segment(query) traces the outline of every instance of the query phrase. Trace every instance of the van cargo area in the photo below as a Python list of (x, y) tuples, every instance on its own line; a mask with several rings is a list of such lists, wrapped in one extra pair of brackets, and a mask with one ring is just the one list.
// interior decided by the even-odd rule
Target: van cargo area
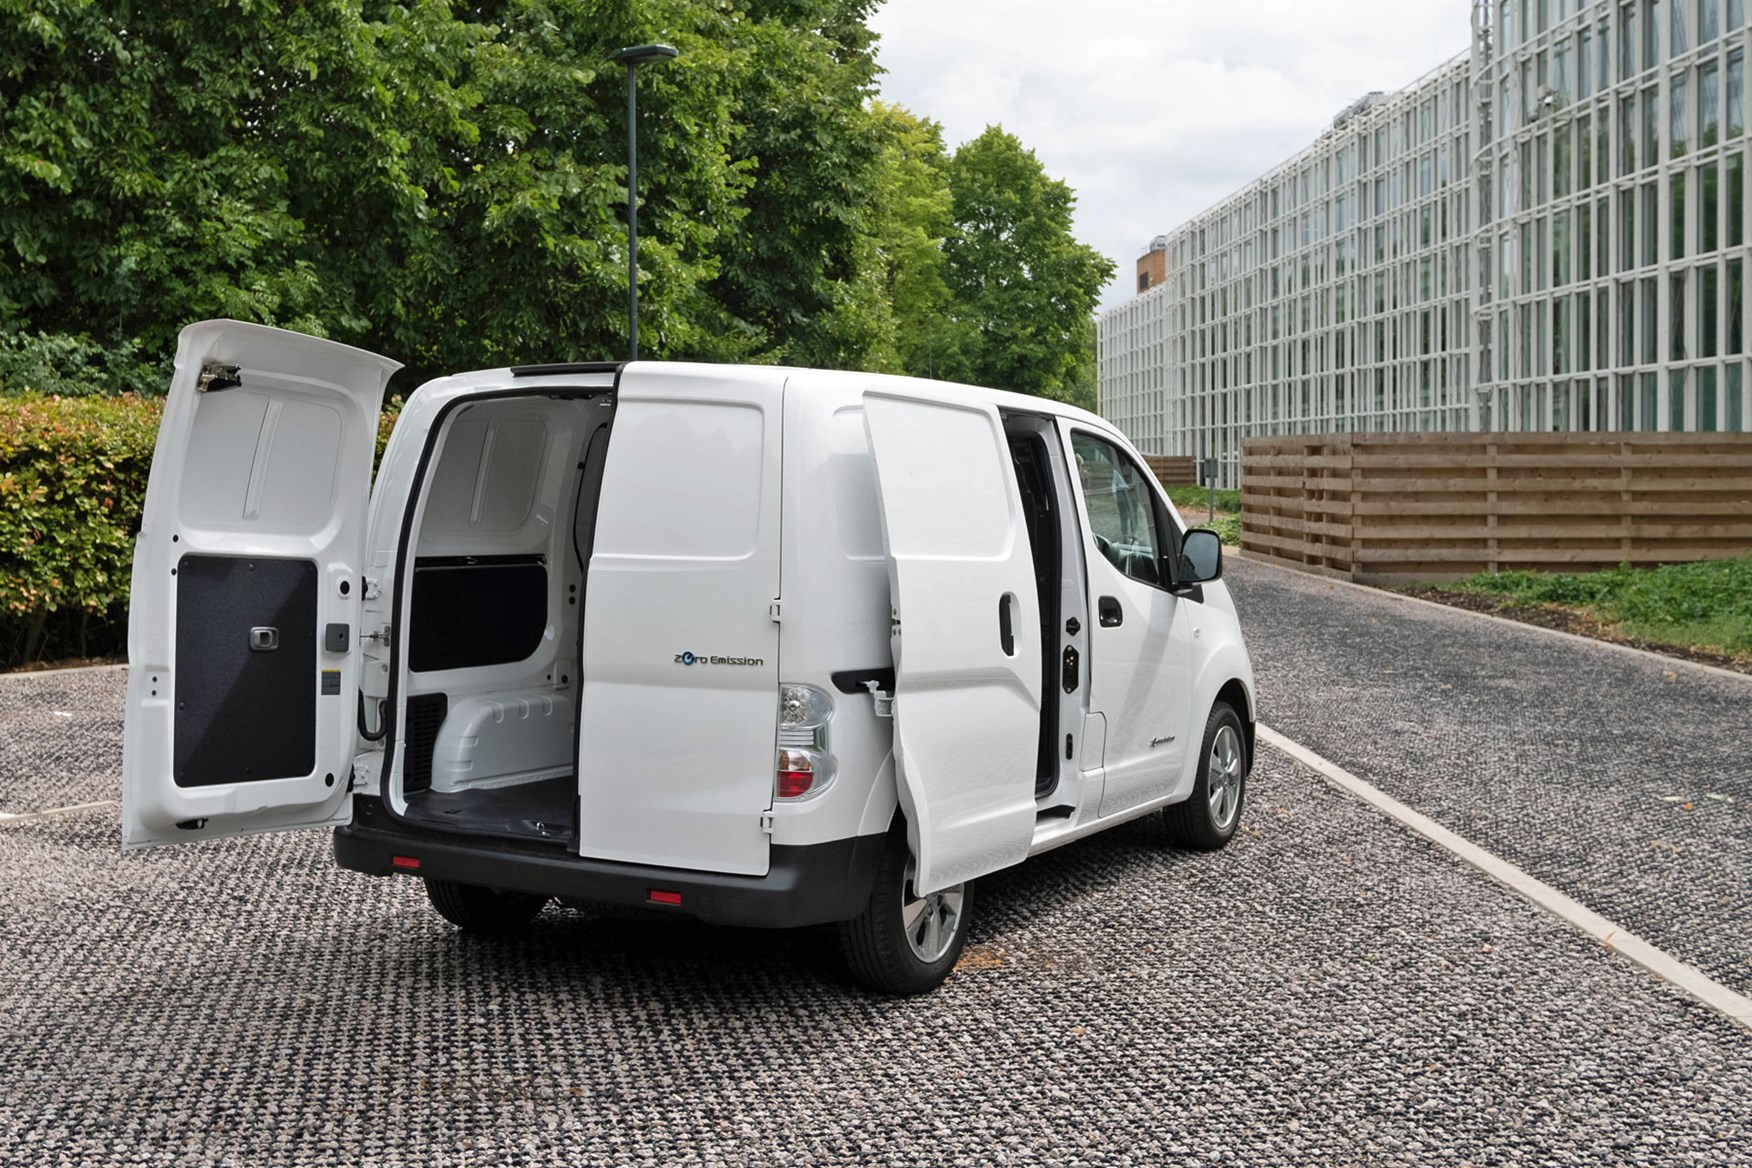
[(390, 802), (407, 821), (458, 833), (569, 842), (576, 837), (576, 751), (580, 638), (586, 575), (612, 407), (605, 394), (506, 396), (462, 403), (437, 431), (404, 539), (413, 554), (405, 601), (406, 651), (396, 657), (402, 702), (400, 783)]

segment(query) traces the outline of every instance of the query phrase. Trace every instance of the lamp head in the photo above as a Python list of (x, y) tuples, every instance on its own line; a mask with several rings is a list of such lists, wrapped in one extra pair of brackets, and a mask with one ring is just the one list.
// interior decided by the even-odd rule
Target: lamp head
[(679, 56), (679, 51), (674, 47), (663, 44), (647, 44), (623, 48), (612, 56), (611, 60), (629, 67), (671, 59)]

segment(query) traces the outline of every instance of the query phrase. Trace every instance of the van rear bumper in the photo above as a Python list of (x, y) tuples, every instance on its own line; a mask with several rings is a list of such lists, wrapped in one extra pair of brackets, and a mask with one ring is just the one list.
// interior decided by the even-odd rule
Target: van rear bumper
[[(372, 875), (413, 875), (468, 884), (668, 912), (717, 924), (759, 927), (795, 927), (849, 919), (864, 911), (887, 835), (868, 835), (805, 846), (772, 845), (767, 875), (751, 877), (585, 859), (553, 846), (461, 836), (410, 826), (391, 817), (377, 797), (355, 796), (355, 822), (335, 830), (334, 853), (339, 867)], [(680, 904), (652, 901), (653, 890), (680, 895)], [(394, 864), (393, 857), (418, 861), (418, 870)]]

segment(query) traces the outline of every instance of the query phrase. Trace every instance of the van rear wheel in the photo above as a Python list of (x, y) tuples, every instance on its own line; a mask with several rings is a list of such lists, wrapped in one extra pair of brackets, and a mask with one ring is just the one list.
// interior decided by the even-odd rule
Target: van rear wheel
[(897, 995), (918, 995), (936, 989), (951, 973), (964, 947), (973, 904), (972, 881), (921, 896), (913, 891), (914, 863), (902, 833), (892, 834), (878, 869), (869, 901), (861, 915), (840, 925), (841, 942), (846, 964), (854, 980), (868, 990)]
[(1246, 771), (1246, 747), (1240, 718), (1228, 703), (1218, 700), (1209, 715), (1202, 740), (1199, 766), (1193, 790), (1187, 800), (1164, 808), (1160, 814), (1167, 839), (1175, 845), (1201, 851), (1214, 851), (1223, 848), (1236, 833), (1244, 800)]
[(480, 935), (506, 935), (525, 928), (544, 908), (549, 898), (541, 895), (456, 883), (427, 877), (424, 881), (429, 901), (439, 914), (463, 931)]

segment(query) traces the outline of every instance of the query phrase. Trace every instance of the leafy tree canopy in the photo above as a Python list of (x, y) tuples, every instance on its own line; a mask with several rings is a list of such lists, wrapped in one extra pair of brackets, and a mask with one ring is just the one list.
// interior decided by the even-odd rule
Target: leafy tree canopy
[(891, 369), (1073, 397), (1086, 359), (1088, 317), (1111, 266), (1069, 236), (1071, 197), (1015, 139), (994, 128), (950, 155), (935, 124), (873, 100), (878, 69), (868, 18), (877, 0), (248, 0), (221, 5), (154, 4), (130, 0), (12, 0), (0, 5), (0, 382), (57, 388), (76, 378), (157, 392), (177, 329), (191, 320), (223, 315), (281, 325), (388, 352), (409, 364), (406, 386), (439, 372), (525, 360), (614, 357), (625, 349), (625, 73), (607, 59), (621, 45), (664, 40), (682, 50), (678, 60), (639, 70), (641, 346), (655, 356)]

